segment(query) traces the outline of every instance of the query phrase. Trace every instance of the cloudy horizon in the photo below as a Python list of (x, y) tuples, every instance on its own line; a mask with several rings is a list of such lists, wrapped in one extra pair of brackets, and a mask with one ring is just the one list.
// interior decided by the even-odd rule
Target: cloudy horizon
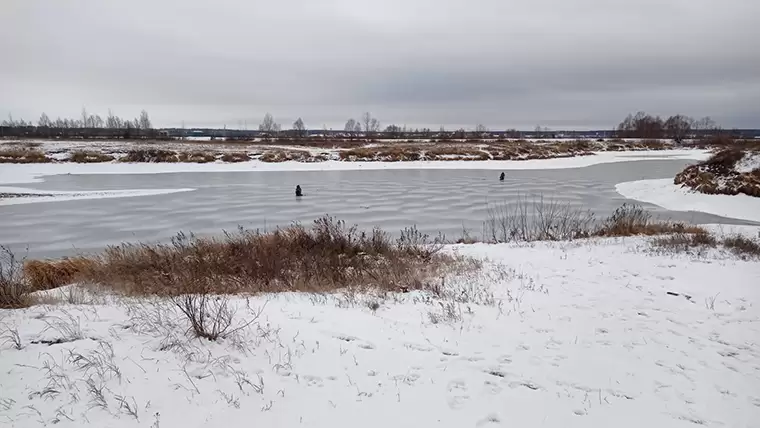
[(422, 127), (472, 128), (481, 123), (492, 129), (532, 129), (537, 125), (557, 129), (611, 129), (628, 114), (641, 110), (663, 116), (679, 113), (695, 117), (710, 116), (726, 128), (760, 128), (760, 31), (757, 25), (760, 3), (749, 0), (638, 0), (541, 0), (517, 3), (500, 0), (392, 0), (372, 2), (362, 0), (202, 1), (125, 0), (52, 2), (40, 0), (5, 0), (0, 7), (0, 45), (4, 61), (0, 71), (0, 114), (35, 122), (43, 111), (51, 117), (78, 117), (82, 108), (105, 116), (109, 108), (119, 116), (134, 117), (146, 108), (156, 127), (256, 127), (268, 111), (286, 128), (300, 116), (309, 128), (342, 128), (346, 120), (369, 110), (383, 123)]

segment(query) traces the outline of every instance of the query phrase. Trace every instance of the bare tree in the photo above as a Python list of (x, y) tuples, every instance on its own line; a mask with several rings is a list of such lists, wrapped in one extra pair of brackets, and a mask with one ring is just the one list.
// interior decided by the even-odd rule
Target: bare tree
[(259, 126), (259, 131), (266, 133), (270, 136), (274, 136), (280, 132), (281, 126), (277, 123), (275, 121), (273, 117), (270, 113), (266, 113), (262, 122)]
[(687, 138), (691, 130), (693, 119), (689, 117), (681, 115), (676, 115), (668, 118), (664, 124), (665, 131), (668, 137), (673, 139), (677, 143), (681, 143), (686, 138)]
[(297, 137), (302, 138), (306, 136), (306, 127), (302, 119), (299, 117), (293, 124), (293, 130), (294, 130)]
[(344, 130), (348, 135), (350, 137), (354, 137), (358, 136), (361, 132), (361, 124), (357, 121), (352, 118), (349, 118), (345, 125)]
[(362, 116), (361, 120), (361, 124), (364, 126), (364, 130), (367, 135), (378, 132), (380, 128), (380, 124), (378, 120), (372, 116), (370, 112), (365, 112)]
[(38, 126), (41, 127), (49, 127), (53, 124), (52, 123), (48, 116), (43, 112), (40, 117), (38, 121)]
[(85, 107), (82, 107), (81, 116), (82, 118), (81, 123), (81, 127), (85, 128), (90, 127), (89, 124), (90, 122), (89, 115)]
[(488, 132), (488, 128), (485, 125), (481, 124), (477, 124), (475, 128), (475, 132), (479, 134), (482, 134)]
[(148, 113), (146, 110), (142, 110), (140, 114), (139, 120), (137, 124), (136, 123), (136, 127), (145, 130), (152, 129), (152, 124), (149, 117)]

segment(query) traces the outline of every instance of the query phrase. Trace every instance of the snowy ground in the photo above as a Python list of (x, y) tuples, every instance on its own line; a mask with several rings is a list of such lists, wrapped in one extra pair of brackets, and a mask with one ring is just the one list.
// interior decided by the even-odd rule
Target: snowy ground
[(697, 211), (732, 218), (760, 222), (760, 198), (748, 196), (743, 194), (735, 195), (712, 195), (696, 192), (682, 186), (674, 184), (672, 179), (659, 179), (655, 180), (643, 180), (616, 184), (616, 191), (627, 198), (656, 205), (669, 210), (686, 211)]
[[(483, 427), (487, 426), (552, 427), (756, 427), (760, 414), (760, 263), (743, 261), (715, 250), (699, 256), (653, 254), (641, 238), (584, 242), (453, 246), (449, 250), (490, 260), (482, 273), (463, 280), (447, 279), (443, 299), (410, 293), (385, 297), (375, 312), (367, 307), (375, 298), (347, 293), (331, 296), (293, 294), (237, 299), (237, 323), (246, 323), (261, 309), (257, 322), (218, 344), (186, 338), (186, 323), (170, 305), (96, 296), (97, 304), (44, 306), (0, 313), (0, 353), (0, 424), (17, 427), (56, 426), (137, 427), (303, 426), (308, 427)], [(14, 349), (11, 330), (17, 329), (22, 349)], [(70, 292), (67, 297), (77, 301), (83, 297)]]

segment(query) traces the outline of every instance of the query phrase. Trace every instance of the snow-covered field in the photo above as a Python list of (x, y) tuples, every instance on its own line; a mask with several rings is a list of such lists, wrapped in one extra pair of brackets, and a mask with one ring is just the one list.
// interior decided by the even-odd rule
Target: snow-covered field
[[(483, 426), (560, 427), (691, 427), (695, 426), (756, 427), (760, 413), (760, 263), (743, 261), (715, 250), (699, 256), (653, 254), (642, 238), (514, 245), (470, 245), (449, 247), (449, 251), (489, 260), (479, 275), (446, 281), (442, 298), (412, 293), (379, 297), (342, 293), (333, 296), (296, 294), (230, 299), (238, 309), (233, 325), (244, 325), (259, 315), (255, 322), (218, 343), (188, 337), (186, 321), (171, 304), (62, 291), (50, 292), (75, 301), (94, 299), (92, 304), (58, 304), (0, 313), (0, 424), (7, 426), (179, 427), (260, 426), (362, 427)], [(14, 331), (21, 349), (14, 348)]]
[(657, 205), (669, 210), (688, 211), (697, 211), (732, 218), (760, 222), (760, 198), (753, 197), (741, 194), (737, 195), (710, 195), (697, 192), (673, 183), (673, 179), (658, 179), (654, 180), (643, 180), (616, 184), (616, 191), (626, 198)]

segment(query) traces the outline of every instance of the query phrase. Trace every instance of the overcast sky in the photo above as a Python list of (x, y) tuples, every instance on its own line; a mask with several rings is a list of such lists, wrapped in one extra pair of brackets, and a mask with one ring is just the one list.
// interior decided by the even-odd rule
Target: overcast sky
[(760, 0), (271, 0), (0, 0), (0, 115), (36, 121), (43, 110), (50, 116), (77, 117), (82, 107), (105, 115), (109, 106), (116, 114), (133, 117), (144, 107), (158, 126), (202, 126), (255, 127), (268, 111), (287, 129), (299, 115), (310, 128), (342, 128), (346, 120), (369, 110), (385, 125), (395, 123), (436, 129), (441, 125), (472, 128), (480, 122), (492, 129), (548, 127), (555, 129), (611, 128), (631, 112), (641, 110), (665, 116), (676, 113), (698, 116), (710, 115), (726, 127), (760, 127)]

